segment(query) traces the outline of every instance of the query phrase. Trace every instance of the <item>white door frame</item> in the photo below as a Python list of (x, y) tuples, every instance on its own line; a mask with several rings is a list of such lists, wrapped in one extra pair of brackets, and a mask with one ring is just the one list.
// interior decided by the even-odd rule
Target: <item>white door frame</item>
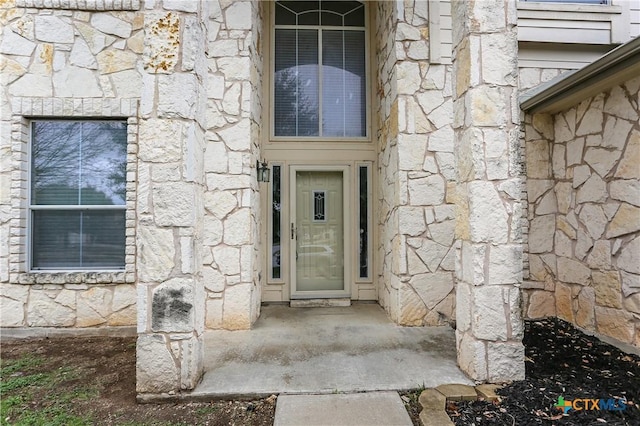
[[(290, 222), (288, 227), (290, 278), (290, 299), (338, 298), (351, 298), (351, 279), (353, 266), (351, 256), (351, 192), (350, 179), (351, 171), (349, 165), (290, 165), (289, 198), (289, 216)], [(344, 238), (343, 242), (344, 264), (344, 290), (340, 291), (333, 290), (321, 291), (297, 291), (296, 261), (297, 225), (297, 194), (296, 175), (297, 171), (342, 171), (343, 183), (343, 226)]]

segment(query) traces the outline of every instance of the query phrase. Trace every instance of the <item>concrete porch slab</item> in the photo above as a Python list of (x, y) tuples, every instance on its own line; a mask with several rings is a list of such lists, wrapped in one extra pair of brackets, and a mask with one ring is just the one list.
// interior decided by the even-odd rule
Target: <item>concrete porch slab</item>
[(355, 304), (349, 307), (311, 308), (292, 308), (280, 305), (263, 306), (261, 316), (251, 331), (210, 331), (205, 334), (205, 373), (202, 381), (191, 394), (191, 398), (255, 396), (286, 393), (291, 394), (318, 394), (410, 389), (456, 383), (474, 385), (456, 366), (455, 335), (451, 327), (400, 327), (391, 322), (382, 308), (375, 304)]
[(274, 422), (274, 426), (298, 426), (302, 425), (311, 426), (337, 425), (346, 426), (376, 425), (385, 426), (412, 426), (412, 422), (397, 392), (374, 392), (370, 393), (321, 395), (283, 395), (278, 397)]

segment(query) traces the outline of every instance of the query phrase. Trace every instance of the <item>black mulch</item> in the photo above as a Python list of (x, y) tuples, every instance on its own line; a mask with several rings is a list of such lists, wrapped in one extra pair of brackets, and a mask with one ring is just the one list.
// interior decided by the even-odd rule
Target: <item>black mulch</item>
[[(449, 403), (447, 409), (449, 415), (456, 425), (621, 425), (640, 426), (640, 357), (627, 354), (593, 337), (585, 335), (566, 322), (556, 319), (527, 321), (524, 340), (526, 355), (526, 380), (513, 383), (497, 391), (502, 402), (492, 403), (486, 401)], [(622, 411), (600, 410), (570, 410), (565, 414), (555, 407), (559, 397), (564, 397), (565, 402), (579, 399), (593, 399), (626, 398), (626, 408)], [(578, 401), (578, 407), (584, 405)]]

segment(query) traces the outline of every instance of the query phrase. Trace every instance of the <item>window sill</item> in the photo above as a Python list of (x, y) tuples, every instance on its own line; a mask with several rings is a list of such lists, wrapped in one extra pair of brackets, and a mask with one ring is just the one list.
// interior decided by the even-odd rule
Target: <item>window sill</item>
[(517, 1), (517, 9), (520, 10), (537, 11), (541, 13), (541, 17), (545, 17), (547, 19), (554, 19), (554, 12), (590, 13), (594, 13), (609, 14), (613, 15), (622, 13), (622, 7), (615, 5), (601, 5), (572, 3), (555, 3), (528, 1)]
[(17, 274), (17, 280), (11, 281), (27, 285), (41, 285), (45, 284), (64, 285), (110, 284), (113, 285), (131, 283), (135, 283), (135, 277), (133, 273), (125, 272), (124, 270), (84, 271), (34, 271)]

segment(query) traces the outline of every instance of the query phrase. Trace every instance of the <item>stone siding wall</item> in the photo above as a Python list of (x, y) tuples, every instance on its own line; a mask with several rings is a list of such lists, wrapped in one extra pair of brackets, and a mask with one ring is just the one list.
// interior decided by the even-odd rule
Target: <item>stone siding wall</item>
[(525, 299), (526, 315), (530, 318), (557, 316), (586, 330), (608, 336), (622, 342), (640, 346), (640, 207), (640, 141), (639, 102), (640, 78), (636, 78), (582, 102), (575, 107), (552, 116), (543, 114), (528, 116), (526, 122), (527, 165), (530, 230), (529, 235), (530, 279), (526, 282)]
[(262, 123), (262, 48), (261, 43), (265, 3), (244, 1), (230, 2), (212, 1), (210, 5), (211, 9), (209, 25), (208, 50), (207, 126), (204, 165), (206, 176), (204, 231), (203, 276), (206, 289), (206, 324), (208, 328), (248, 329), (259, 315), (261, 299), (259, 245), (260, 196), (255, 169), (259, 153)]
[[(141, 13), (131, 11), (95, 12), (80, 10), (25, 9), (8, 0), (0, 5), (0, 22), (3, 28), (0, 43), (2, 82), (0, 98), (0, 234), (0, 299), (1, 323), (2, 327), (76, 327), (131, 326), (136, 324), (135, 270), (136, 258), (136, 183), (138, 138), (138, 100), (142, 83), (139, 59), (143, 49), (143, 18)], [(71, 273), (31, 273), (26, 270), (27, 244), (27, 208), (29, 131), (27, 118), (54, 117), (75, 119), (103, 117), (124, 119), (128, 124), (128, 144), (126, 196), (126, 266), (123, 272)]]
[(455, 186), (454, 134), (452, 129), (451, 66), (430, 64), (428, 58), (428, 20), (427, 1), (409, 1), (395, 5), (379, 4), (377, 36), (379, 57), (378, 65), (379, 93), (383, 94), (378, 114), (380, 123), (379, 136), (380, 151), (379, 160), (382, 230), (380, 254), (384, 260), (381, 280), (381, 302), (387, 309), (394, 320), (403, 325), (437, 325), (454, 318), (454, 207), (452, 198)]

